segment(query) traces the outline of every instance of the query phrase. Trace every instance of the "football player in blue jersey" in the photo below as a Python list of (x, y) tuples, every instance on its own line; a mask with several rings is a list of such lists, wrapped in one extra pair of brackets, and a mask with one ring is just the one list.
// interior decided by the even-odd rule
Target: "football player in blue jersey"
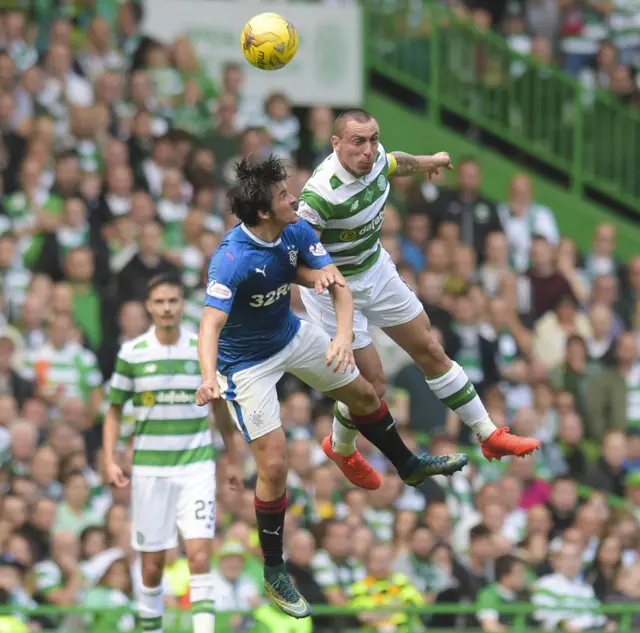
[[(453, 474), (467, 464), (467, 455), (415, 456), (401, 440), (386, 403), (378, 398), (373, 386), (360, 375), (353, 358), (353, 301), (349, 288), (309, 224), (295, 216), (296, 200), (287, 190), (285, 165), (273, 156), (260, 164), (244, 159), (236, 168), (237, 179), (230, 191), (231, 210), (242, 222), (228, 232), (210, 261), (205, 305), (198, 342), (202, 382), (196, 396), (199, 405), (215, 402), (218, 424), (223, 426), (225, 415), (230, 415), (250, 445), (258, 469), (254, 503), (259, 537), (264, 559), (264, 580), (267, 593), (284, 612), (299, 619), (310, 615), (310, 606), (291, 583), (283, 559), (283, 531), (286, 506), (286, 439), (281, 425), (276, 383), (288, 371), (313, 388), (348, 405), (358, 430), (389, 458), (406, 484), (416, 486), (434, 474)], [(321, 292), (327, 287), (336, 308), (338, 328), (333, 339), (320, 328), (296, 317), (290, 309), (290, 287), (296, 280), (298, 261), (316, 274), (305, 278)], [(380, 477), (357, 451), (344, 460), (342, 470), (352, 483), (372, 490), (380, 486)], [(221, 397), (226, 402), (228, 414), (219, 415)]]

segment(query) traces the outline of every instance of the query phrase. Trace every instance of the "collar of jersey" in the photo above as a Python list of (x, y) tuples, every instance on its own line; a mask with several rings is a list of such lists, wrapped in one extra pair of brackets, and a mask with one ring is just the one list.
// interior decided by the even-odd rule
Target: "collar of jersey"
[(185, 341), (185, 330), (181, 325), (180, 330), (180, 334), (177, 342), (175, 346), (166, 346), (161, 344), (156, 335), (156, 326), (154, 325), (147, 331), (147, 335), (151, 344), (160, 347), (175, 347), (182, 346)]
[(349, 172), (343, 167), (338, 158), (336, 153), (334, 151), (333, 158), (334, 167), (333, 171), (340, 181), (346, 185), (352, 184), (358, 180), (354, 175)]
[(263, 240), (256, 235), (243, 223), (240, 226), (247, 236), (249, 236), (253, 241), (262, 246), (267, 247), (275, 247), (281, 243), (281, 237), (278, 237), (276, 241), (270, 242)]

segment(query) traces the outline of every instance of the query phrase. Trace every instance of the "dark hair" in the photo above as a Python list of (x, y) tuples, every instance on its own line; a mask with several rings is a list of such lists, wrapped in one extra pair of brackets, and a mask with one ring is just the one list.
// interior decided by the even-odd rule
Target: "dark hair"
[(74, 150), (65, 150), (55, 155), (55, 162), (56, 166), (62, 161), (70, 159), (79, 159), (77, 152)]
[(177, 275), (169, 273), (165, 273), (154, 276), (148, 283), (147, 290), (147, 294), (146, 298), (149, 299), (153, 291), (157, 288), (163, 285), (166, 285), (177, 288), (184, 294), (184, 287), (182, 282)]
[(240, 65), (236, 62), (228, 62), (224, 65), (223, 70), (224, 73), (233, 70), (241, 71), (242, 69)]
[(470, 530), (469, 535), (470, 542), (472, 542), (479, 539), (484, 538), (490, 537), (492, 534), (491, 530), (484, 524), (480, 524), (475, 526)]
[(65, 487), (74, 477), (82, 477), (84, 481), (88, 484), (85, 477), (83, 472), (78, 469), (74, 469), (65, 474), (61, 481)]
[(495, 568), (494, 572), (496, 581), (500, 581), (501, 579), (512, 571), (514, 567), (522, 562), (519, 558), (511, 554), (507, 554), (497, 558), (495, 562)]
[(346, 122), (350, 120), (354, 120), (359, 123), (366, 123), (374, 119), (373, 115), (363, 109), (357, 108), (353, 108), (345, 111), (336, 118), (334, 125), (334, 133), (336, 136), (340, 136)]
[(90, 525), (84, 529), (80, 534), (79, 539), (81, 545), (85, 545), (84, 544), (88, 537), (95, 533), (103, 534), (106, 540), (106, 531), (103, 526), (95, 525)]
[(271, 211), (273, 196), (271, 186), (286, 181), (286, 168), (284, 162), (272, 154), (266, 160), (256, 163), (251, 162), (249, 157), (243, 158), (235, 167), (236, 179), (228, 194), (232, 212), (243, 222), (248, 226), (257, 226), (260, 220), (259, 213)]

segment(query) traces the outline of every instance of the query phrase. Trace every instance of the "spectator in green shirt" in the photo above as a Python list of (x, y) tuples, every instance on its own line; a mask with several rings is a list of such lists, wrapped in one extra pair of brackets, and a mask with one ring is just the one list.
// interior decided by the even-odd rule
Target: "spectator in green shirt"
[(63, 488), (63, 500), (58, 504), (56, 522), (54, 526), (54, 532), (62, 531), (72, 533), (78, 536), (86, 528), (91, 525), (100, 525), (102, 521), (87, 505), (89, 497), (89, 488), (84, 476), (81, 471), (73, 471), (66, 478)]
[(477, 604), (478, 608), (477, 617), (484, 633), (502, 633), (508, 630), (513, 622), (513, 614), (506, 614), (501, 612), (501, 608), (506, 605), (515, 603), (525, 587), (525, 564), (518, 558), (512, 555), (507, 555), (497, 558), (495, 564), (495, 572), (496, 582), (492, 583), (480, 591), (477, 598)]

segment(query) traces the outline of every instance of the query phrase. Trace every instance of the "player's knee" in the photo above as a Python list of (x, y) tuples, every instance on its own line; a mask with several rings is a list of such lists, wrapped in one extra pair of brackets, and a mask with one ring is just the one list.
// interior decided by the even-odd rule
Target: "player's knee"
[(209, 553), (206, 547), (201, 547), (187, 552), (187, 555), (190, 572), (193, 574), (202, 574), (209, 573), (210, 569), (210, 558)]
[(274, 491), (279, 490), (286, 485), (287, 471), (287, 464), (285, 455), (274, 454), (269, 456), (264, 459), (258, 476)]
[(367, 415), (377, 410), (380, 405), (380, 399), (373, 384), (362, 378), (359, 378), (354, 386), (356, 386), (348, 402), (344, 402), (355, 415)]
[(155, 587), (159, 586), (162, 580), (163, 570), (163, 562), (159, 559), (144, 556), (141, 564), (142, 570), (143, 584), (148, 587)]
[(415, 360), (425, 374), (429, 376), (446, 372), (450, 366), (450, 361), (438, 339), (431, 330), (426, 332), (424, 337), (413, 354)]
[(378, 398), (381, 400), (384, 398), (386, 391), (386, 383), (383, 376), (375, 378), (372, 382), (373, 387)]

